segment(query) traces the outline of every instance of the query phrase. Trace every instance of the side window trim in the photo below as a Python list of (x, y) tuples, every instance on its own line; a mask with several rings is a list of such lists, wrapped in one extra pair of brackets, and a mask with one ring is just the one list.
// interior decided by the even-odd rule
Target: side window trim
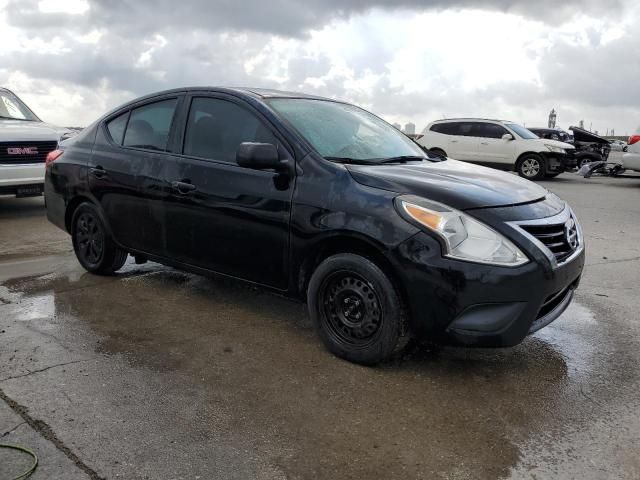
[[(182, 108), (182, 104), (185, 96), (183, 92), (166, 96), (156, 97), (137, 103), (130, 105), (125, 109), (117, 112), (102, 122), (102, 127), (106, 133), (108, 140), (114, 145), (124, 149), (147, 152), (151, 152), (156, 154), (175, 155), (172, 148), (175, 138), (179, 110)], [(145, 149), (136, 147), (125, 146), (124, 141), (131, 116), (131, 112), (136, 109), (142, 107), (155, 103), (172, 99), (176, 99), (176, 104), (169, 130), (165, 151)], [(124, 113), (128, 114), (124, 132), (122, 139), (122, 143), (117, 143), (112, 137), (107, 127), (108, 123)]]

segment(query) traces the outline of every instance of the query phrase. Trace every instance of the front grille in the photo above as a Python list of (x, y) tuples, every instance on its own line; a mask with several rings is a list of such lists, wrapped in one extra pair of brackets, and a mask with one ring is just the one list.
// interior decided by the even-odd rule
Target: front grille
[(14, 165), (38, 163), (44, 163), (48, 153), (56, 149), (57, 145), (57, 141), (27, 141), (23, 142), (0, 142), (0, 165)]
[(566, 222), (562, 223), (546, 225), (532, 225), (522, 224), (520, 227), (541, 242), (555, 257), (558, 263), (561, 263), (573, 254), (579, 246), (579, 240), (577, 225), (572, 216)]

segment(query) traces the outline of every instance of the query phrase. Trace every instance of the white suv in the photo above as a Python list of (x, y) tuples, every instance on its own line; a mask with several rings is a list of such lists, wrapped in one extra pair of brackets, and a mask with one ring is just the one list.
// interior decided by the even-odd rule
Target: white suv
[(49, 152), (55, 150), (60, 140), (71, 134), (69, 130), (57, 128), (42, 122), (17, 96), (7, 89), (0, 88), (0, 195), (15, 195), (19, 197), (41, 195), (43, 190), (45, 169), (45, 159)]
[(623, 155), (622, 164), (625, 169), (632, 170), (640, 172), (640, 134), (634, 134), (629, 138), (627, 152)]
[(573, 145), (549, 139), (541, 139), (521, 125), (507, 121), (469, 118), (467, 119), (449, 119), (432, 122), (425, 129), (421, 137), (417, 140), (419, 144), (436, 154), (501, 169), (514, 170), (522, 177), (532, 180), (537, 180), (547, 177), (554, 177), (563, 172), (576, 166)]

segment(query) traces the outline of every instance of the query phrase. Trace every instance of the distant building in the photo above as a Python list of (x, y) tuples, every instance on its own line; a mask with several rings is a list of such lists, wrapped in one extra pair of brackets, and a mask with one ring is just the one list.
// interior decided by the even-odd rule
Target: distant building
[(398, 123), (393, 123), (392, 125), (398, 130), (402, 131), (402, 126)]
[(548, 128), (555, 128), (556, 126), (557, 113), (556, 113), (555, 109), (552, 109), (549, 115), (548, 124)]
[(579, 123), (579, 128), (584, 129), (584, 120), (580, 120)]
[(405, 125), (404, 133), (408, 135), (414, 135), (416, 126), (412, 123), (410, 122)]

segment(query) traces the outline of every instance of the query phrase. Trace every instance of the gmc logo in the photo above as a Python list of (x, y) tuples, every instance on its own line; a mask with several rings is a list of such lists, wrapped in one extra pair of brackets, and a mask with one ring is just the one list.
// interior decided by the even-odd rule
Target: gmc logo
[(12, 155), (37, 155), (38, 153), (38, 148), (36, 147), (9, 147), (11, 148), (7, 148), (7, 154)]

